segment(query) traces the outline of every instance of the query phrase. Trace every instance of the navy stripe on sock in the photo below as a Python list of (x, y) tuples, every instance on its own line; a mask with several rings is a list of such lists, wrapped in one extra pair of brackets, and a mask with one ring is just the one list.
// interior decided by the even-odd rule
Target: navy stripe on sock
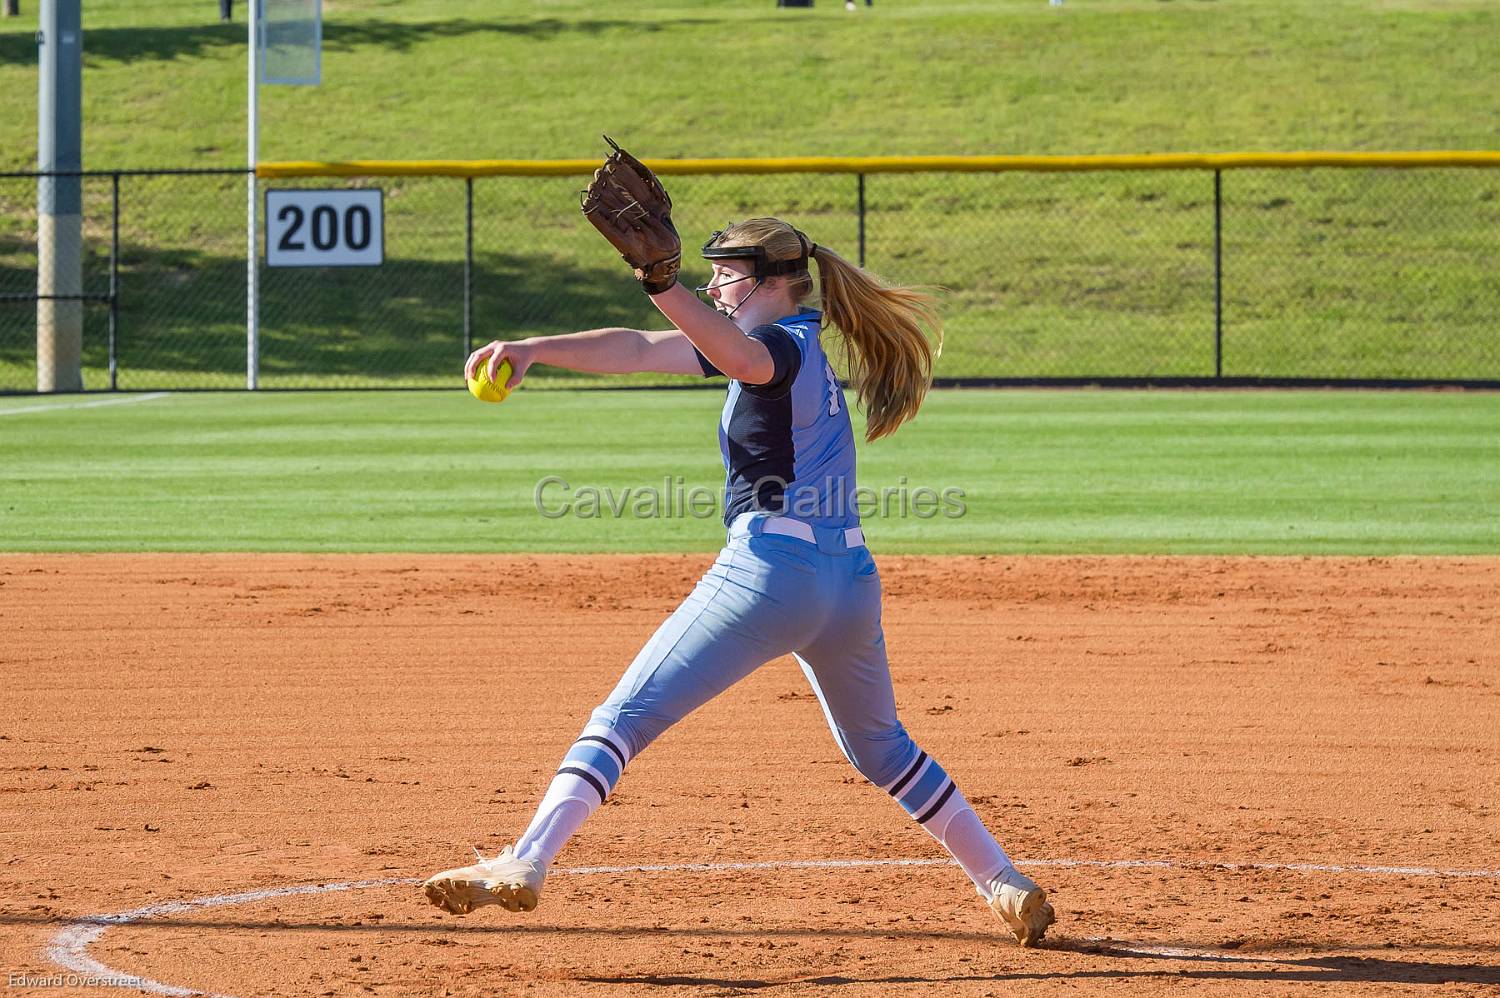
[(576, 740), (580, 742), (587, 741), (599, 743), (603, 745), (616, 757), (622, 770), (626, 764), (626, 760), (618, 748), (608, 739), (604, 737), (595, 735), (582, 735)]
[(605, 801), (607, 794), (606, 788), (591, 772), (575, 767), (564, 767), (558, 770), (558, 775), (569, 774), (581, 777), (593, 787), (599, 795), (601, 804)]
[(956, 791), (956, 784), (950, 780), (945, 791), (941, 795), (933, 806), (915, 820), (920, 824), (924, 824), (934, 816), (944, 805)]
[(915, 776), (928, 757), (925, 751), (919, 751), (919, 755), (906, 773), (888, 792), (893, 797), (898, 797), (900, 792)]

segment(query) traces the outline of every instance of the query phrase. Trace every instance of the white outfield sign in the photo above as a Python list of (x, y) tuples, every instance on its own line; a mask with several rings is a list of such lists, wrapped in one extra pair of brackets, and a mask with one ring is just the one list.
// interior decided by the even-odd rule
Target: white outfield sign
[(268, 267), (323, 267), (378, 266), (383, 263), (383, 193), (380, 189), (338, 190), (281, 189), (266, 191), (266, 263)]
[(321, 77), (321, 43), (322, 37), (321, 0), (250, 0), (261, 5), (257, 36), (259, 47), (260, 82), (267, 84), (319, 85)]

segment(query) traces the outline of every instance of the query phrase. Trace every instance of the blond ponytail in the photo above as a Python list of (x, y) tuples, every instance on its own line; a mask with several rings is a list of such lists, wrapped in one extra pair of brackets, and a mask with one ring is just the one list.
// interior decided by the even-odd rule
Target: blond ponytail
[[(818, 263), (820, 304), (827, 322), (839, 331), (846, 369), (866, 416), (866, 441), (872, 441), (888, 435), (915, 416), (931, 385), (933, 360), (940, 353), (944, 335), (934, 296), (911, 288), (888, 286), (827, 248), (816, 245), (790, 224), (776, 218), (755, 218), (727, 226), (714, 240), (716, 247), (764, 247), (767, 261), (787, 261), (809, 256)], [(810, 273), (804, 271), (786, 277), (794, 301), (801, 303), (812, 295), (814, 287)]]
[[(944, 335), (934, 296), (911, 288), (889, 286), (825, 247), (816, 246), (814, 258), (818, 264), (822, 310), (828, 321), (839, 330), (844, 342), (849, 375), (867, 419), (866, 441), (873, 441), (890, 434), (915, 416), (931, 385), (933, 360), (940, 354)], [(935, 342), (930, 344), (926, 330), (930, 330)]]

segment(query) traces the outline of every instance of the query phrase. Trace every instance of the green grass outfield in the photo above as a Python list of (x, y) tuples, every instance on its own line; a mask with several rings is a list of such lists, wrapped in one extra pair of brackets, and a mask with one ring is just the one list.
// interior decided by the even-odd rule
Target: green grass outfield
[[(721, 481), (714, 427), (723, 396), (717, 391), (523, 391), (501, 406), (484, 406), (461, 392), (195, 394), (0, 399), (0, 551), (605, 552), (710, 551), (723, 540), (716, 518), (542, 517), (533, 506), (537, 481), (556, 474), (575, 488), (659, 488), (670, 475), (714, 491)], [(917, 420), (889, 440), (861, 449), (862, 484), (877, 488), (962, 488), (966, 514), (957, 518), (869, 517), (865, 524), (877, 553), (1076, 553), (1455, 554), (1500, 552), (1500, 394), (1449, 392), (1127, 392), (1123, 391), (936, 391)]]

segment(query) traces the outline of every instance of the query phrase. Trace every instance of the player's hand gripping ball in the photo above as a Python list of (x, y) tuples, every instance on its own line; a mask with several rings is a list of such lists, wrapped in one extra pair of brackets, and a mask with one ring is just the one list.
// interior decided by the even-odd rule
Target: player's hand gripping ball
[(489, 366), (488, 361), (478, 364), (474, 376), (467, 380), (468, 388), (475, 398), (485, 402), (498, 403), (504, 401), (510, 392), (505, 386), (513, 371), (510, 360), (501, 360), (496, 380), (492, 381), (489, 375)]

